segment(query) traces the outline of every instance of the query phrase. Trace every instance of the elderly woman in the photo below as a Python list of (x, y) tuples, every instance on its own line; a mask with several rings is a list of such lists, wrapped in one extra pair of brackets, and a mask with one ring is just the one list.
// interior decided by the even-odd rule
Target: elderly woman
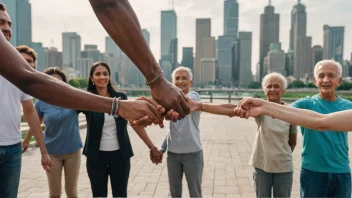
[[(255, 189), (257, 197), (271, 197), (273, 192), (273, 197), (290, 197), (293, 178), (293, 168), (292, 153), (296, 144), (297, 132), (296, 126), (269, 116), (263, 115), (259, 115), (255, 117), (258, 128), (249, 164), (254, 167), (254, 172), (253, 176)], [(281, 97), (287, 87), (287, 81), (285, 77), (278, 73), (273, 72), (267, 75), (263, 78), (262, 85), (263, 90), (269, 102), (285, 105), (285, 103), (281, 101)]]

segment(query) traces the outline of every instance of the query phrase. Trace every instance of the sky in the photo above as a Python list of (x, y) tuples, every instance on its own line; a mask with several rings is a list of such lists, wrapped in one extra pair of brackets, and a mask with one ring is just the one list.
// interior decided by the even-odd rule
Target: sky
[[(57, 1), (49, 0), (31, 0), (32, 8), (32, 37), (34, 42), (42, 42), (45, 47), (57, 47), (60, 51), (62, 48), (62, 38), (61, 33), (67, 31), (76, 32), (81, 36), (82, 42), (82, 49), (84, 44), (97, 44), (100, 51), (105, 52), (105, 40), (106, 32), (97, 19), (90, 5), (88, 0), (61, 0)], [(344, 59), (350, 59), (352, 51), (352, 0), (302, 0), (301, 2), (306, 5), (307, 11), (307, 36), (313, 36), (312, 45), (323, 45), (323, 25), (327, 24), (331, 26), (345, 26)], [(212, 36), (217, 37), (223, 35), (223, 16), (224, 0), (174, 0), (174, 9), (177, 15), (178, 25), (177, 35), (179, 44), (178, 59), (180, 63), (182, 59), (182, 47), (195, 47), (195, 18), (211, 18)], [(158, 61), (160, 58), (160, 11), (171, 9), (170, 0), (129, 0), (139, 19), (141, 26), (150, 32), (150, 46), (153, 53)], [(255, 70), (255, 66), (259, 59), (259, 36), (260, 16), (269, 0), (238, 0), (239, 4), (239, 31), (252, 31), (252, 70), (254, 75)], [(290, 15), (293, 5), (297, 3), (297, 0), (271, 0), (272, 4), (275, 8), (275, 12), (280, 14), (280, 41), (284, 50), (287, 51), (289, 43)]]

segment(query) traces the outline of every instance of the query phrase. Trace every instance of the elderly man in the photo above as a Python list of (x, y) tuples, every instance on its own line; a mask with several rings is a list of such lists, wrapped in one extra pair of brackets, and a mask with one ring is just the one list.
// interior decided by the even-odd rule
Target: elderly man
[[(301, 185), (301, 197), (351, 197), (351, 178), (348, 154), (348, 141), (346, 132), (337, 133), (334, 131), (328, 131), (320, 132), (316, 130), (301, 127), (303, 138), (302, 161), (301, 177), (300, 181)], [(290, 105), (293, 107), (310, 110), (324, 114), (351, 109), (352, 107), (352, 102), (335, 95), (335, 91), (342, 81), (342, 68), (340, 63), (330, 60), (324, 60), (317, 63), (314, 69), (314, 82), (319, 90), (319, 94), (309, 97), (303, 98)]]

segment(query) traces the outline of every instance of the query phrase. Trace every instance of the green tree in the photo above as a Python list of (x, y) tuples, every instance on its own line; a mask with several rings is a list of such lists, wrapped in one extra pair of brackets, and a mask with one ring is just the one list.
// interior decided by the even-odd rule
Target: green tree
[(305, 87), (305, 86), (304, 82), (303, 82), (299, 80), (295, 80), (291, 82), (288, 86), (288, 88), (301, 88)]
[(258, 82), (251, 82), (248, 86), (249, 89), (257, 89), (261, 88), (261, 84)]
[(80, 78), (81, 79), (78, 79), (80, 89), (81, 88), (87, 88), (88, 84), (88, 78)]
[(310, 82), (306, 84), (306, 87), (309, 88), (316, 88), (316, 85), (314, 83)]
[(68, 85), (69, 84), (74, 87), (77, 88), (81, 87), (80, 86), (80, 84), (78, 80), (76, 79), (71, 79), (68, 81)]
[(352, 88), (352, 84), (346, 81), (342, 81), (342, 82), (338, 88), (337, 86), (337, 90), (350, 90)]

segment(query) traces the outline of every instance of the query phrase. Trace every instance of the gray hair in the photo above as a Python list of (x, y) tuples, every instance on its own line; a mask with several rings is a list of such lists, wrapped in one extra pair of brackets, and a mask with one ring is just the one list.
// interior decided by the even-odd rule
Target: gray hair
[(337, 70), (338, 77), (342, 77), (342, 74), (343, 70), (341, 64), (332, 59), (333, 60), (324, 60), (320, 61), (317, 63), (316, 64), (314, 68), (314, 75), (316, 78), (318, 74), (317, 73), (319, 66), (327, 64), (332, 64), (336, 66)]
[(282, 74), (275, 72), (273, 72), (268, 74), (263, 78), (262, 83), (262, 88), (264, 89), (266, 85), (267, 85), (269, 80), (272, 78), (277, 78), (281, 80), (281, 84), (284, 89), (288, 88), (287, 87), (287, 83), (288, 85), (287, 81), (286, 76), (285, 78)]
[(187, 67), (181, 66), (177, 68), (172, 72), (171, 76), (173, 81), (174, 79), (175, 81), (175, 78), (176, 72), (181, 71), (186, 71), (188, 74), (191, 81), (193, 79), (193, 75), (191, 69)]

